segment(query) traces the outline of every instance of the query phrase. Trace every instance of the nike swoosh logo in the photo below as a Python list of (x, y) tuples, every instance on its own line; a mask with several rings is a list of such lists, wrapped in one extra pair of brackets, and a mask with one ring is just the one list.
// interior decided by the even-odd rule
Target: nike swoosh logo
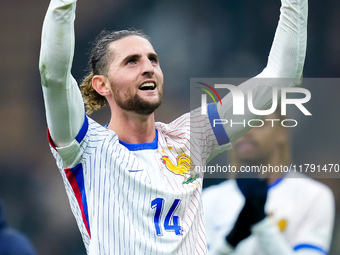
[(144, 170), (142, 169), (138, 170), (127, 170), (130, 172), (140, 172)]

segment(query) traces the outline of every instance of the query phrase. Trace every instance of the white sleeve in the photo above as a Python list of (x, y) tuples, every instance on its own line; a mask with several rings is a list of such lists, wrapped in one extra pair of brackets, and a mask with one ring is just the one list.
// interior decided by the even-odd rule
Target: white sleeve
[[(295, 251), (287, 242), (284, 238), (275, 224), (271, 219), (268, 217), (256, 224), (252, 228), (252, 233), (257, 240), (261, 248), (262, 253), (265, 255), (320, 255), (326, 254), (314, 249), (302, 249)], [(226, 238), (221, 238), (215, 248), (209, 252), (210, 255), (233, 255), (234, 251), (233, 247), (224, 239)]]
[(281, 0), (280, 18), (271, 49), (266, 68), (256, 77), (265, 78), (301, 78), (302, 76), (306, 52), (307, 40), (307, 28), (308, 6), (308, 0)]
[(75, 16), (76, 0), (51, 0), (43, 25), (41, 47), (39, 65), (46, 111), (47, 122), (50, 134), (56, 146), (66, 146), (70, 144), (77, 135), (84, 121), (85, 113), (82, 97), (76, 81), (71, 74), (71, 68), (74, 51), (74, 22)]
[(319, 191), (317, 195), (313, 200), (313, 204), (308, 209), (307, 213), (300, 224), (298, 233), (295, 233), (296, 236), (292, 239), (292, 243), (288, 243), (272, 220), (267, 218), (254, 225), (252, 228), (252, 233), (256, 238), (262, 248), (264, 255), (323, 255), (328, 254), (330, 248), (333, 230), (335, 211), (334, 198), (330, 189), (326, 188)]
[(290, 255), (294, 254), (292, 249), (284, 238), (275, 224), (271, 219), (268, 217), (256, 224), (252, 228), (252, 233), (256, 238), (262, 250), (264, 255), (269, 255), (273, 254), (280, 255)]
[(323, 185), (323, 188), (318, 190), (317, 194), (314, 196), (312, 204), (308, 207), (308, 211), (305, 215), (303, 224), (299, 228), (297, 235), (294, 239), (294, 250), (301, 250), (308, 247), (311, 249), (315, 249), (323, 252), (322, 254), (327, 254), (330, 248), (333, 232), (335, 216), (335, 203), (333, 194), (331, 190), (327, 187)]
[[(256, 238), (259, 244), (264, 255), (273, 255), (271, 254), (280, 255), (324, 255), (328, 253), (328, 251), (321, 247), (316, 246), (309, 244), (304, 244), (303, 247), (301, 245), (301, 249), (294, 249), (297, 247), (292, 247), (285, 239), (275, 224), (271, 219), (268, 217), (256, 224), (252, 228), (252, 233)], [(309, 222), (305, 223), (309, 225)]]
[[(272, 88), (276, 87), (279, 92), (281, 88), (300, 86), (301, 82), (306, 50), (307, 32), (308, 0), (282, 0), (282, 5), (280, 11), (280, 17), (266, 67), (261, 73), (254, 78), (243, 83), (239, 86), (246, 98), (250, 88), (253, 94), (253, 104), (255, 109), (267, 109), (271, 106), (272, 96)], [(244, 115), (233, 115), (232, 99), (231, 92), (222, 99), (222, 106), (218, 103), (218, 111), (220, 118), (228, 120), (232, 119), (238, 123), (259, 117), (252, 114), (246, 106)], [(226, 131), (231, 142), (235, 141), (250, 129), (245, 128), (241, 125), (224, 125)], [(260, 78), (272, 78), (270, 79), (258, 79)]]

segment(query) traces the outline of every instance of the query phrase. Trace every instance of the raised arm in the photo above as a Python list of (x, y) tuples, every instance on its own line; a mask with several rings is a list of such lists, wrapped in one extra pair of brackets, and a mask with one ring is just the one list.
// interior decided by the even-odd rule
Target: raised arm
[(282, 3), (280, 11), (280, 18), (268, 59), (266, 68), (256, 77), (261, 78), (301, 78), (302, 76), (306, 52), (307, 38), (307, 27), (308, 5), (308, 0), (282, 0), (281, 3)]
[(81, 94), (78, 88), (77, 83), (71, 74), (71, 68), (74, 51), (74, 22), (75, 16), (76, 0), (51, 0), (43, 25), (42, 36), (42, 40), (39, 65), (44, 98), (46, 111), (47, 122), (50, 134), (56, 146), (68, 146), (76, 136), (80, 129), (84, 121), (85, 113)]
[[(299, 86), (301, 82), (306, 50), (307, 34), (307, 26), (308, 4), (308, 0), (282, 0), (280, 19), (278, 24), (266, 67), (260, 74), (244, 83), (239, 86), (242, 90), (245, 96), (246, 96), (251, 88), (253, 92), (253, 102), (255, 109), (262, 110), (270, 108), (272, 96), (272, 87), (277, 87), (279, 92), (282, 87), (290, 87)], [(223, 107), (218, 104), (218, 112), (221, 119), (232, 119), (236, 122), (240, 122), (256, 118), (246, 107), (244, 115), (233, 116), (232, 101), (231, 92), (223, 99)], [(233, 127), (226, 125), (225, 128), (231, 142), (235, 141), (250, 129), (241, 127), (237, 125)], [(273, 79), (258, 79), (260, 78), (275, 78)], [(267, 90), (262, 86), (266, 84)], [(288, 79), (278, 79), (280, 78), (290, 78)]]

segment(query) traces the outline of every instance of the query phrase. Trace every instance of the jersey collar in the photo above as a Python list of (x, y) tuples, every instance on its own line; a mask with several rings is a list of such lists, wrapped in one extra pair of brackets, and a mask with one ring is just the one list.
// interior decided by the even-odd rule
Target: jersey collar
[(149, 149), (153, 150), (158, 148), (158, 132), (159, 131), (155, 130), (156, 134), (155, 138), (152, 142), (148, 143), (130, 143), (124, 142), (120, 140), (119, 139), (119, 143), (126, 147), (126, 148), (131, 151), (148, 150)]

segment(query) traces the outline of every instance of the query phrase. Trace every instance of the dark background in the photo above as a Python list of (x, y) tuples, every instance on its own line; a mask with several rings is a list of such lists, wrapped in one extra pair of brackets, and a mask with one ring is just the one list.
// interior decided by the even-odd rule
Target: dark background
[[(189, 110), (189, 86), (191, 77), (250, 77), (256, 75), (264, 68), (278, 19), (280, 3), (278, 0), (212, 0), (159, 1), (151, 0), (136, 1), (128, 0), (80, 0), (78, 4), (76, 24), (76, 47), (73, 74), (79, 82), (85, 74), (89, 43), (103, 28), (118, 29), (133, 27), (144, 30), (152, 39), (152, 43), (161, 60), (161, 64), (165, 77), (165, 96), (163, 106), (156, 112), (157, 120), (168, 122)], [(0, 72), (0, 83), (2, 87), (0, 95), (0, 198), (4, 203), (10, 225), (26, 234), (32, 241), (39, 254), (57, 255), (61, 254), (80, 255), (85, 253), (79, 232), (71, 212), (61, 178), (49, 149), (46, 137), (46, 123), (38, 67), (41, 27), (48, 4), (47, 0), (26, 1), (22, 0), (1, 0), (0, 5)], [(317, 116), (292, 133), (294, 157), (297, 162), (308, 163), (315, 159), (327, 163), (339, 163), (339, 120), (337, 116), (340, 108), (339, 100), (340, 86), (330, 85), (325, 82), (324, 86), (315, 86), (311, 89), (313, 100), (310, 111)], [(339, 32), (340, 2), (335, 0), (310, 0), (308, 48), (304, 74), (305, 77), (339, 77), (340, 36)], [(328, 178), (320, 180), (331, 187), (335, 195), (337, 211), (340, 211), (340, 201), (339, 178)], [(331, 255), (339, 254), (339, 221), (336, 221)], [(92, 116), (104, 125), (110, 119), (107, 109)], [(207, 178), (206, 185), (211, 184), (211, 180)]]

